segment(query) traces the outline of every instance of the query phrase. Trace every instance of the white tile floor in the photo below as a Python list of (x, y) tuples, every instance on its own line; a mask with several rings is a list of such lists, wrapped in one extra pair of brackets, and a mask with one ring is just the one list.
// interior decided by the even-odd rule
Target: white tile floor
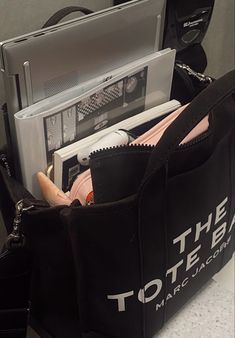
[(215, 275), (213, 279), (221, 285), (223, 285), (224, 288), (234, 293), (235, 283), (235, 255), (233, 255), (233, 257), (227, 265), (216, 275)]
[(205, 338), (234, 338), (234, 324), (235, 326), (234, 317), (234, 298), (235, 294), (234, 273), (234, 268), (235, 260), (233, 255), (233, 258), (201, 291), (175, 316), (165, 326), (154, 338)]

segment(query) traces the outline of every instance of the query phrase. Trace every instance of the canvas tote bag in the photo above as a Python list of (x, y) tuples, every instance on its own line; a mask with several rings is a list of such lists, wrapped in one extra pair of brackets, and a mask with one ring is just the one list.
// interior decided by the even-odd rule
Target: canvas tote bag
[[(82, 207), (75, 201), (70, 207), (62, 206), (50, 208), (45, 202), (36, 200), (17, 182), (8, 177), (5, 171), (1, 168), (1, 178), (1, 207), (8, 232), (12, 231), (16, 201), (22, 198), (24, 206), (17, 232), (21, 245), (11, 237), (6, 242), (4, 255), (17, 255), (23, 251), (32, 261), (30, 297), (30, 319), (36, 328), (46, 330), (44, 337), (69, 338), (151, 338), (175, 312), (217, 272), (221, 269), (232, 256), (234, 248), (235, 202), (235, 120), (234, 95), (235, 91), (234, 72), (230, 72), (212, 84), (194, 99), (184, 111), (166, 131), (156, 147), (136, 146), (119, 148), (95, 153), (90, 160), (96, 204)], [(208, 114), (210, 125), (208, 131), (186, 145), (178, 146), (188, 133)], [(5, 293), (10, 297), (10, 292), (0, 275), (0, 286), (4, 285)], [(0, 314), (10, 310), (2, 306)], [(0, 260), (0, 268), (2, 263), (2, 253)]]
[[(210, 86), (195, 99), (166, 131), (156, 148), (141, 147), (121, 147), (118, 151), (114, 149), (94, 154), (91, 163), (91, 170), (103, 172), (104, 180), (99, 174), (97, 182), (92, 181), (101, 195), (106, 190), (113, 191), (115, 198), (109, 197), (110, 204), (103, 198), (106, 203), (85, 208), (78, 207), (64, 209), (62, 213), (67, 222), (74, 255), (77, 278), (77, 293), (82, 330), (110, 338), (150, 338), (163, 326), (165, 322), (230, 259), (234, 250), (235, 196), (235, 139), (234, 72), (231, 72)], [(210, 126), (209, 131), (190, 144), (177, 147), (187, 134), (209, 113)], [(108, 186), (104, 189), (101, 183), (106, 181)], [(113, 181), (108, 182), (110, 174)], [(126, 195), (121, 193), (126, 190)]]

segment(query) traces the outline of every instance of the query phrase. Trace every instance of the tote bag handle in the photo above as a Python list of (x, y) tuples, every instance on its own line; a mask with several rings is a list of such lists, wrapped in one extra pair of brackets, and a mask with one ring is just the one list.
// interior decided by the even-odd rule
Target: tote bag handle
[(57, 24), (65, 17), (70, 14), (74, 12), (81, 12), (86, 15), (93, 13), (94, 12), (84, 7), (74, 6), (69, 6), (59, 10), (49, 18), (42, 28), (46, 28)]
[(181, 142), (198, 123), (214, 109), (224, 103), (224, 101), (230, 97), (234, 97), (235, 101), (235, 71), (233, 70), (214, 82), (198, 95), (187, 107), (180, 115), (167, 129), (157, 145), (152, 152), (147, 165), (143, 182), (144, 184), (158, 169), (162, 167), (169, 158), (171, 154), (178, 146)]

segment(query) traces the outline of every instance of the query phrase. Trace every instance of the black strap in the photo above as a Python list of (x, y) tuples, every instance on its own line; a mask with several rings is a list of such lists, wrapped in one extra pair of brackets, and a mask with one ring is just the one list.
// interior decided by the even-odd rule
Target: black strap
[(186, 64), (188, 65), (196, 71), (202, 73), (206, 70), (207, 64), (207, 57), (204, 49), (201, 44), (194, 44), (182, 50), (177, 52), (176, 56), (176, 60), (180, 60), (181, 62)]
[(70, 14), (74, 12), (81, 12), (86, 15), (93, 13), (94, 12), (84, 7), (74, 6), (69, 6), (59, 10), (49, 18), (42, 28), (51, 27), (49, 26), (55, 25), (65, 17)]
[(193, 100), (190, 104), (174, 122), (167, 129), (160, 140), (158, 144), (154, 149), (149, 159), (143, 182), (144, 184), (160, 168), (164, 165), (169, 158), (172, 152), (177, 148), (180, 143), (199, 122), (213, 110), (225, 102), (228, 98), (232, 96), (235, 98), (235, 71), (231, 71), (210, 85)]
[[(22, 248), (8, 250), (4, 245), (2, 251), (0, 247), (0, 338), (25, 338), (28, 324), (29, 306), (29, 295), (31, 275), (31, 258), (26, 249)], [(12, 231), (13, 220), (15, 215), (15, 208), (14, 203), (23, 197), (29, 197), (32, 195), (23, 192), (21, 185), (12, 178), (8, 176), (7, 171), (0, 164), (0, 185), (1, 189), (0, 198), (0, 212), (2, 212), (2, 219), (4, 223), (0, 222), (0, 227), (5, 227), (8, 234)]]
[(17, 250), (10, 251), (6, 250), (0, 253), (0, 338), (25, 338), (27, 329), (29, 312), (29, 295), (31, 275), (31, 265), (30, 258), (27, 252), (18, 248)]
[(1, 106), (0, 107), (0, 113), (1, 111), (3, 117), (4, 131), (4, 136), (2, 135), (4, 139), (4, 144), (6, 141), (6, 145), (0, 149), (1, 154), (3, 154), (5, 158), (4, 160), (1, 160), (1, 163), (6, 167), (7, 165), (7, 169), (10, 174), (10, 175), (14, 175), (14, 160), (13, 156), (12, 143), (10, 131), (10, 127), (9, 123), (8, 114), (7, 103), (5, 103)]

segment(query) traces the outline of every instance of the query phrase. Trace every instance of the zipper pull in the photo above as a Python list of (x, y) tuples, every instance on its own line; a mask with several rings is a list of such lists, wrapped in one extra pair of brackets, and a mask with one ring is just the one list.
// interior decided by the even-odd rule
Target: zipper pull
[(188, 74), (188, 75), (193, 77), (197, 79), (201, 82), (207, 82), (209, 84), (213, 82), (213, 78), (212, 78), (209, 76), (207, 76), (201, 73), (195, 71), (191, 68), (188, 65), (184, 64), (177, 63), (177, 66), (180, 68), (185, 70)]
[(11, 173), (10, 167), (7, 157), (7, 155), (3, 153), (1, 154), (0, 155), (0, 163), (1, 161), (3, 165), (7, 172), (8, 176), (12, 177), (10, 176), (12, 176)]
[(88, 194), (86, 198), (86, 206), (93, 205), (94, 203), (94, 192), (92, 191), (89, 193)]
[(21, 231), (22, 218), (22, 214), (26, 211), (30, 210), (34, 208), (34, 204), (27, 207), (24, 207), (24, 200), (21, 200), (16, 203), (15, 208), (15, 217), (13, 223), (13, 229), (11, 234), (7, 237), (6, 244), (6, 248), (10, 250), (14, 249), (23, 248), (25, 245), (25, 237), (23, 233)]

